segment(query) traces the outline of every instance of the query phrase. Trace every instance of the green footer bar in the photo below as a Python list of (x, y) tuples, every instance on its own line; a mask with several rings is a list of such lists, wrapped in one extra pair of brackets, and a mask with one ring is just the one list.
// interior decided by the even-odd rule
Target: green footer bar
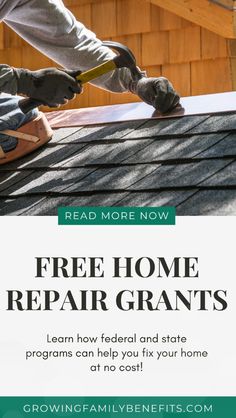
[(100, 417), (155, 417), (197, 417), (226, 418), (235, 418), (236, 410), (236, 397), (0, 397), (0, 414), (1, 418), (17, 418), (42, 416), (47, 417), (73, 417), (82, 416), (82, 418), (99, 416)]
[(163, 207), (62, 207), (58, 208), (58, 224), (61, 225), (175, 225), (175, 207)]

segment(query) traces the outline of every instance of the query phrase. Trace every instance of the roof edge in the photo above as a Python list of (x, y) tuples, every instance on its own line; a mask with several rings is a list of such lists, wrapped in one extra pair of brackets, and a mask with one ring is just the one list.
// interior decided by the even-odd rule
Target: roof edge
[(46, 113), (47, 118), (52, 128), (72, 127), (105, 124), (110, 123), (125, 122), (135, 120), (176, 118), (186, 116), (204, 115), (236, 112), (236, 92), (226, 92), (224, 93), (220, 93), (185, 97), (181, 98), (180, 105), (170, 113), (162, 114), (157, 111), (151, 106), (145, 103), (141, 102), (121, 104), (77, 109), (73, 109), (62, 111), (55, 111)]

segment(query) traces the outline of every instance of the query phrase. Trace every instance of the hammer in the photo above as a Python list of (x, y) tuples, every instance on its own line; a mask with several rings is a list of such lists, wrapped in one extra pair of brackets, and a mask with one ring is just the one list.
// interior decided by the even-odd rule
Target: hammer
[[(100, 65), (80, 74), (75, 79), (82, 84), (84, 84), (109, 72), (114, 70), (118, 68), (123, 68), (125, 67), (129, 69), (134, 80), (139, 80), (142, 76), (142, 72), (138, 69), (136, 65), (136, 61), (135, 57), (132, 52), (129, 48), (119, 43), (110, 41), (104, 41), (102, 45), (113, 49), (119, 53), (112, 59)], [(37, 107), (46, 104), (40, 101), (31, 98), (27, 98), (19, 101), (19, 106), (22, 112), (25, 114)]]

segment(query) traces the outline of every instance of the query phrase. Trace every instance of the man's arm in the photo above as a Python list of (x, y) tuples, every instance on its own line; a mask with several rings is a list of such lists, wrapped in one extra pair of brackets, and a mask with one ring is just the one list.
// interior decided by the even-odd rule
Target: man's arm
[(8, 93), (14, 95), (17, 93), (17, 80), (14, 74), (13, 68), (5, 64), (0, 64), (0, 92), (3, 92)]
[[(20, 0), (18, 6), (12, 10), (4, 20), (6, 24), (10, 27), (29, 43), (46, 55), (65, 68), (72, 69), (79, 69), (82, 71), (92, 68), (108, 60), (112, 59), (115, 55), (109, 48), (102, 46), (102, 42), (96, 38), (95, 34), (86, 28), (82, 23), (78, 22), (71, 12), (66, 8), (61, 0), (51, 0), (50, 2), (46, 0)], [(114, 92), (120, 92), (127, 91), (131, 78), (129, 70), (125, 69), (121, 69), (98, 78), (93, 84)]]
[(36, 71), (32, 71), (25, 69), (11, 67), (5, 64), (0, 64), (0, 92), (8, 93), (12, 95), (21, 94), (29, 97), (51, 107), (57, 107), (58, 105), (67, 103), (67, 101), (72, 99), (75, 95), (81, 93), (82, 89), (81, 85), (76, 81), (76, 77), (81, 71), (66, 70), (62, 70), (55, 68), (48, 68)]
[[(4, 21), (14, 30), (27, 41), (43, 53), (64, 67), (73, 70), (78, 69), (83, 71), (96, 66), (113, 58), (115, 55), (110, 49), (102, 45), (102, 42), (96, 38), (95, 34), (88, 30), (84, 25), (77, 21), (71, 12), (66, 8), (61, 0), (19, 0), (17, 6), (10, 11)], [(130, 71), (125, 68), (116, 70), (96, 79), (93, 84), (113, 92), (119, 92), (130, 91), (137, 95), (143, 100), (163, 112), (165, 112), (175, 107), (179, 101), (179, 97), (167, 79), (163, 78), (155, 78), (151, 79), (144, 77), (137, 82), (133, 83)]]

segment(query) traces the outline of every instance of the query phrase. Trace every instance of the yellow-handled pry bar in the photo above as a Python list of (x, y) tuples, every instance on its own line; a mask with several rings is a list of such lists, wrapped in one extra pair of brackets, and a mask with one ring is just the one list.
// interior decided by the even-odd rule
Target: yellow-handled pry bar
[[(105, 46), (113, 49), (119, 53), (112, 59), (100, 65), (80, 74), (75, 79), (82, 84), (85, 84), (109, 72), (113, 71), (118, 68), (123, 68), (125, 67), (129, 69), (134, 80), (138, 80), (142, 77), (142, 73), (136, 65), (136, 61), (135, 57), (132, 52), (129, 48), (119, 43), (110, 41), (106, 41), (102, 43)], [(22, 99), (19, 103), (20, 110), (25, 114), (37, 107), (44, 104), (46, 104), (41, 101), (31, 98)]]

